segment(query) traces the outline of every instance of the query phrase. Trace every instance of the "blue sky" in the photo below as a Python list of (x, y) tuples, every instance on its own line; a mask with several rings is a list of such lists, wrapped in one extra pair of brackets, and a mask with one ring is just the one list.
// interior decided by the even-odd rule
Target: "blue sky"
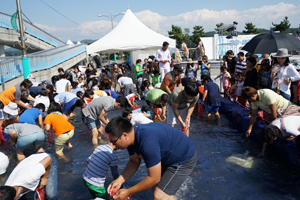
[[(242, 1), (231, 0), (229, 4), (228, 1), (201, 1), (197, 0), (183, 1), (156, 0), (148, 1), (141, 1), (133, 0), (127, 1), (123, 0), (117, 1), (85, 0), (42, 0), (74, 21), (87, 29), (97, 32), (99, 34), (94, 34), (79, 27), (54, 11), (46, 5), (40, 0), (20, 0), (23, 11), (32, 22), (55, 36), (65, 41), (68, 39), (75, 41), (85, 39), (96, 39), (100, 38), (109, 32), (111, 28), (109, 19), (102, 17), (96, 17), (99, 13), (104, 14), (117, 13), (126, 11), (128, 5), (131, 10), (139, 19), (149, 27), (158, 32), (167, 35), (167, 31), (171, 29), (172, 24), (191, 29), (195, 25), (202, 25), (206, 31), (211, 31), (215, 28), (215, 24), (220, 22), (231, 23), (235, 20), (239, 22), (238, 30), (242, 30), (246, 22), (253, 22), (258, 28), (270, 28), (273, 22), (278, 23), (286, 16), (288, 16), (293, 27), (297, 27), (300, 23), (299, 17), (300, 15), (300, 4), (299, 0), (291, 0), (283, 2), (279, 0), (263, 0)], [(1, 0), (0, 11), (5, 13), (12, 14), (16, 11), (16, 4), (15, 0)], [(121, 20), (122, 16), (118, 16), (114, 21), (114, 26)]]

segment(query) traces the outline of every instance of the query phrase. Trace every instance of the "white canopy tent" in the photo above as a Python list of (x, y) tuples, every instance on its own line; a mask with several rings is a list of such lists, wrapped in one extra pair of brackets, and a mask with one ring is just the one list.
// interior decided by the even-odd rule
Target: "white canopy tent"
[(162, 47), (162, 43), (166, 40), (169, 44), (169, 48), (176, 48), (176, 40), (170, 38), (160, 34), (152, 30), (145, 25), (132, 13), (130, 9), (127, 10), (121, 21), (119, 23), (113, 30), (103, 37), (97, 41), (86, 47), (87, 54), (90, 54), (98, 52), (105, 53), (115, 53), (121, 51), (131, 51), (145, 49), (154, 49), (154, 48), (158, 49)]

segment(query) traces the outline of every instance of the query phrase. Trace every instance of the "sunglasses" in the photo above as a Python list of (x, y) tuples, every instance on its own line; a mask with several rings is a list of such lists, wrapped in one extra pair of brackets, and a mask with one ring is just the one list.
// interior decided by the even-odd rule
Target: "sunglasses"
[(110, 139), (110, 141), (114, 146), (118, 140), (119, 140), (122, 135), (120, 135), (115, 141), (111, 141)]

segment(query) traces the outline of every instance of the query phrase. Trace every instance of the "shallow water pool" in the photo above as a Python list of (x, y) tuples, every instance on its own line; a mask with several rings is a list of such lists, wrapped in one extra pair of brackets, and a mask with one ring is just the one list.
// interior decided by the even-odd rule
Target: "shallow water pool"
[[(218, 200), (223, 199), (276, 199), (280, 200), (285, 199), (300, 199), (300, 192), (298, 171), (295, 171), (269, 152), (264, 159), (255, 157), (260, 151), (260, 145), (255, 141), (249, 141), (245, 138), (243, 133), (239, 132), (232, 127), (230, 121), (222, 114), (220, 124), (213, 123), (209, 124), (202, 118), (192, 118), (191, 125), (190, 138), (196, 147), (198, 155), (198, 162), (193, 172), (180, 188), (176, 195), (176, 199), (188, 200), (191, 199), (214, 199)], [(74, 120), (71, 122), (75, 127), (75, 132), (74, 137), (70, 140), (74, 148), (70, 150), (64, 149), (65, 156), (70, 160), (67, 164), (62, 160), (58, 160), (58, 187), (60, 199), (65, 200), (83, 199), (86, 200), (91, 199), (89, 192), (83, 184), (82, 175), (86, 166), (85, 162), (88, 157), (93, 151), (93, 147), (91, 143), (91, 133), (81, 121), (80, 112), (76, 108)], [(15, 151), (7, 143), (0, 147), (2, 152), (8, 155), (10, 159), (10, 165), (6, 174), (0, 176), (0, 185), (3, 185), (9, 174), (17, 164)], [(140, 169), (124, 186), (129, 187), (135, 184), (141, 180), (147, 175), (147, 171), (143, 162), (142, 163)], [(118, 149), (117, 153), (119, 160), (119, 173), (122, 172), (128, 160), (128, 154), (126, 150), (122, 151)], [(138, 194), (132, 196), (131, 200), (143, 200), (152, 199), (152, 191), (149, 190), (142, 193)], [(121, 110), (113, 110), (107, 115), (110, 119), (121, 114)], [(54, 154), (54, 147), (45, 142), (44, 146), (46, 151)], [(109, 172), (107, 176), (106, 186), (112, 181), (112, 177)], [(25, 153), (30, 153), (34, 151), (30, 150)], [(245, 155), (248, 150), (249, 154)]]

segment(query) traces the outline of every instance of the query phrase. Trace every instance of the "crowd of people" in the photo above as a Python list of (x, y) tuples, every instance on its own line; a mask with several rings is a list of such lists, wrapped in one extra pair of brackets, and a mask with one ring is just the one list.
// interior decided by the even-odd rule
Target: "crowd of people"
[[(205, 106), (208, 122), (212, 118), (211, 114), (214, 113), (216, 122), (220, 120), (219, 109), (221, 105), (219, 86), (212, 80), (210, 71), (211, 65), (206, 54), (196, 63), (189, 58), (184, 70), (180, 64), (173, 64), (167, 42), (163, 42), (162, 48), (158, 50), (155, 56), (150, 56), (144, 60), (138, 59), (133, 70), (134, 78), (124, 72), (122, 64), (112, 64), (112, 70), (105, 68), (100, 74), (92, 63), (88, 63), (86, 71), (82, 73), (76, 65), (68, 72), (59, 67), (58, 75), (35, 86), (33, 82), (27, 79), (20, 84), (6, 89), (0, 95), (0, 120), (3, 134), (9, 135), (9, 141), (16, 151), (17, 158), (20, 162), (11, 173), (4, 186), (0, 186), (0, 197), (5, 200), (16, 199), (32, 199), (32, 195), (44, 188), (47, 199), (58, 199), (57, 182), (57, 157), (68, 163), (68, 159), (63, 153), (65, 144), (68, 149), (74, 148), (71, 143), (76, 130), (74, 126), (70, 121), (74, 116), (73, 112), (76, 107), (81, 110), (81, 119), (90, 131), (94, 150), (87, 159), (87, 166), (83, 173), (83, 181), (93, 198), (109, 199), (109, 194), (115, 199), (128, 199), (133, 195), (151, 188), (153, 192), (153, 199), (173, 199), (176, 192), (195, 167), (197, 160), (197, 153), (193, 144), (189, 137), (189, 131), (191, 116)], [(294, 96), (290, 98), (290, 86), (296, 86), (292, 82), (300, 80), (300, 75), (293, 66), (289, 64), (287, 50), (279, 49), (277, 53), (270, 58), (266, 54), (261, 58), (256, 58), (252, 55), (246, 53), (246, 62), (241, 52), (235, 58), (232, 51), (228, 51), (221, 68), (223, 88), (226, 96), (234, 99), (244, 106), (248, 106), (247, 101), (251, 103), (251, 117), (247, 137), (251, 133), (252, 127), (256, 120), (258, 109), (263, 109), (270, 114), (270, 120), (274, 122), (262, 131), (261, 136), (265, 144), (261, 155), (263, 155), (267, 145), (277, 138), (288, 138), (299, 133), (297, 127), (288, 125), (297, 120), (300, 116), (292, 116), (283, 123), (283, 119), (277, 117), (276, 110), (290, 106), (294, 98), (298, 98), (298, 90), (292, 90)], [(148, 173), (140, 182), (126, 189), (121, 185), (136, 173), (141, 163), (141, 158), (145, 162)], [(129, 154), (129, 160), (123, 172), (119, 176), (118, 167), (118, 159), (114, 151), (118, 149), (127, 149)], [(42, 147), (45, 140), (54, 145), (56, 156), (46, 153)], [(7, 156), (0, 152), (0, 173), (4, 173), (8, 163)], [(104, 185), (107, 171), (110, 167), (114, 180), (106, 189)], [(106, 114), (114, 109), (123, 109), (121, 116), (109, 119)], [(26, 158), (24, 152), (32, 144), (35, 149), (36, 153)], [(143, 98), (147, 105), (138, 105)], [(0, 136), (0, 141), (6, 139)]]

